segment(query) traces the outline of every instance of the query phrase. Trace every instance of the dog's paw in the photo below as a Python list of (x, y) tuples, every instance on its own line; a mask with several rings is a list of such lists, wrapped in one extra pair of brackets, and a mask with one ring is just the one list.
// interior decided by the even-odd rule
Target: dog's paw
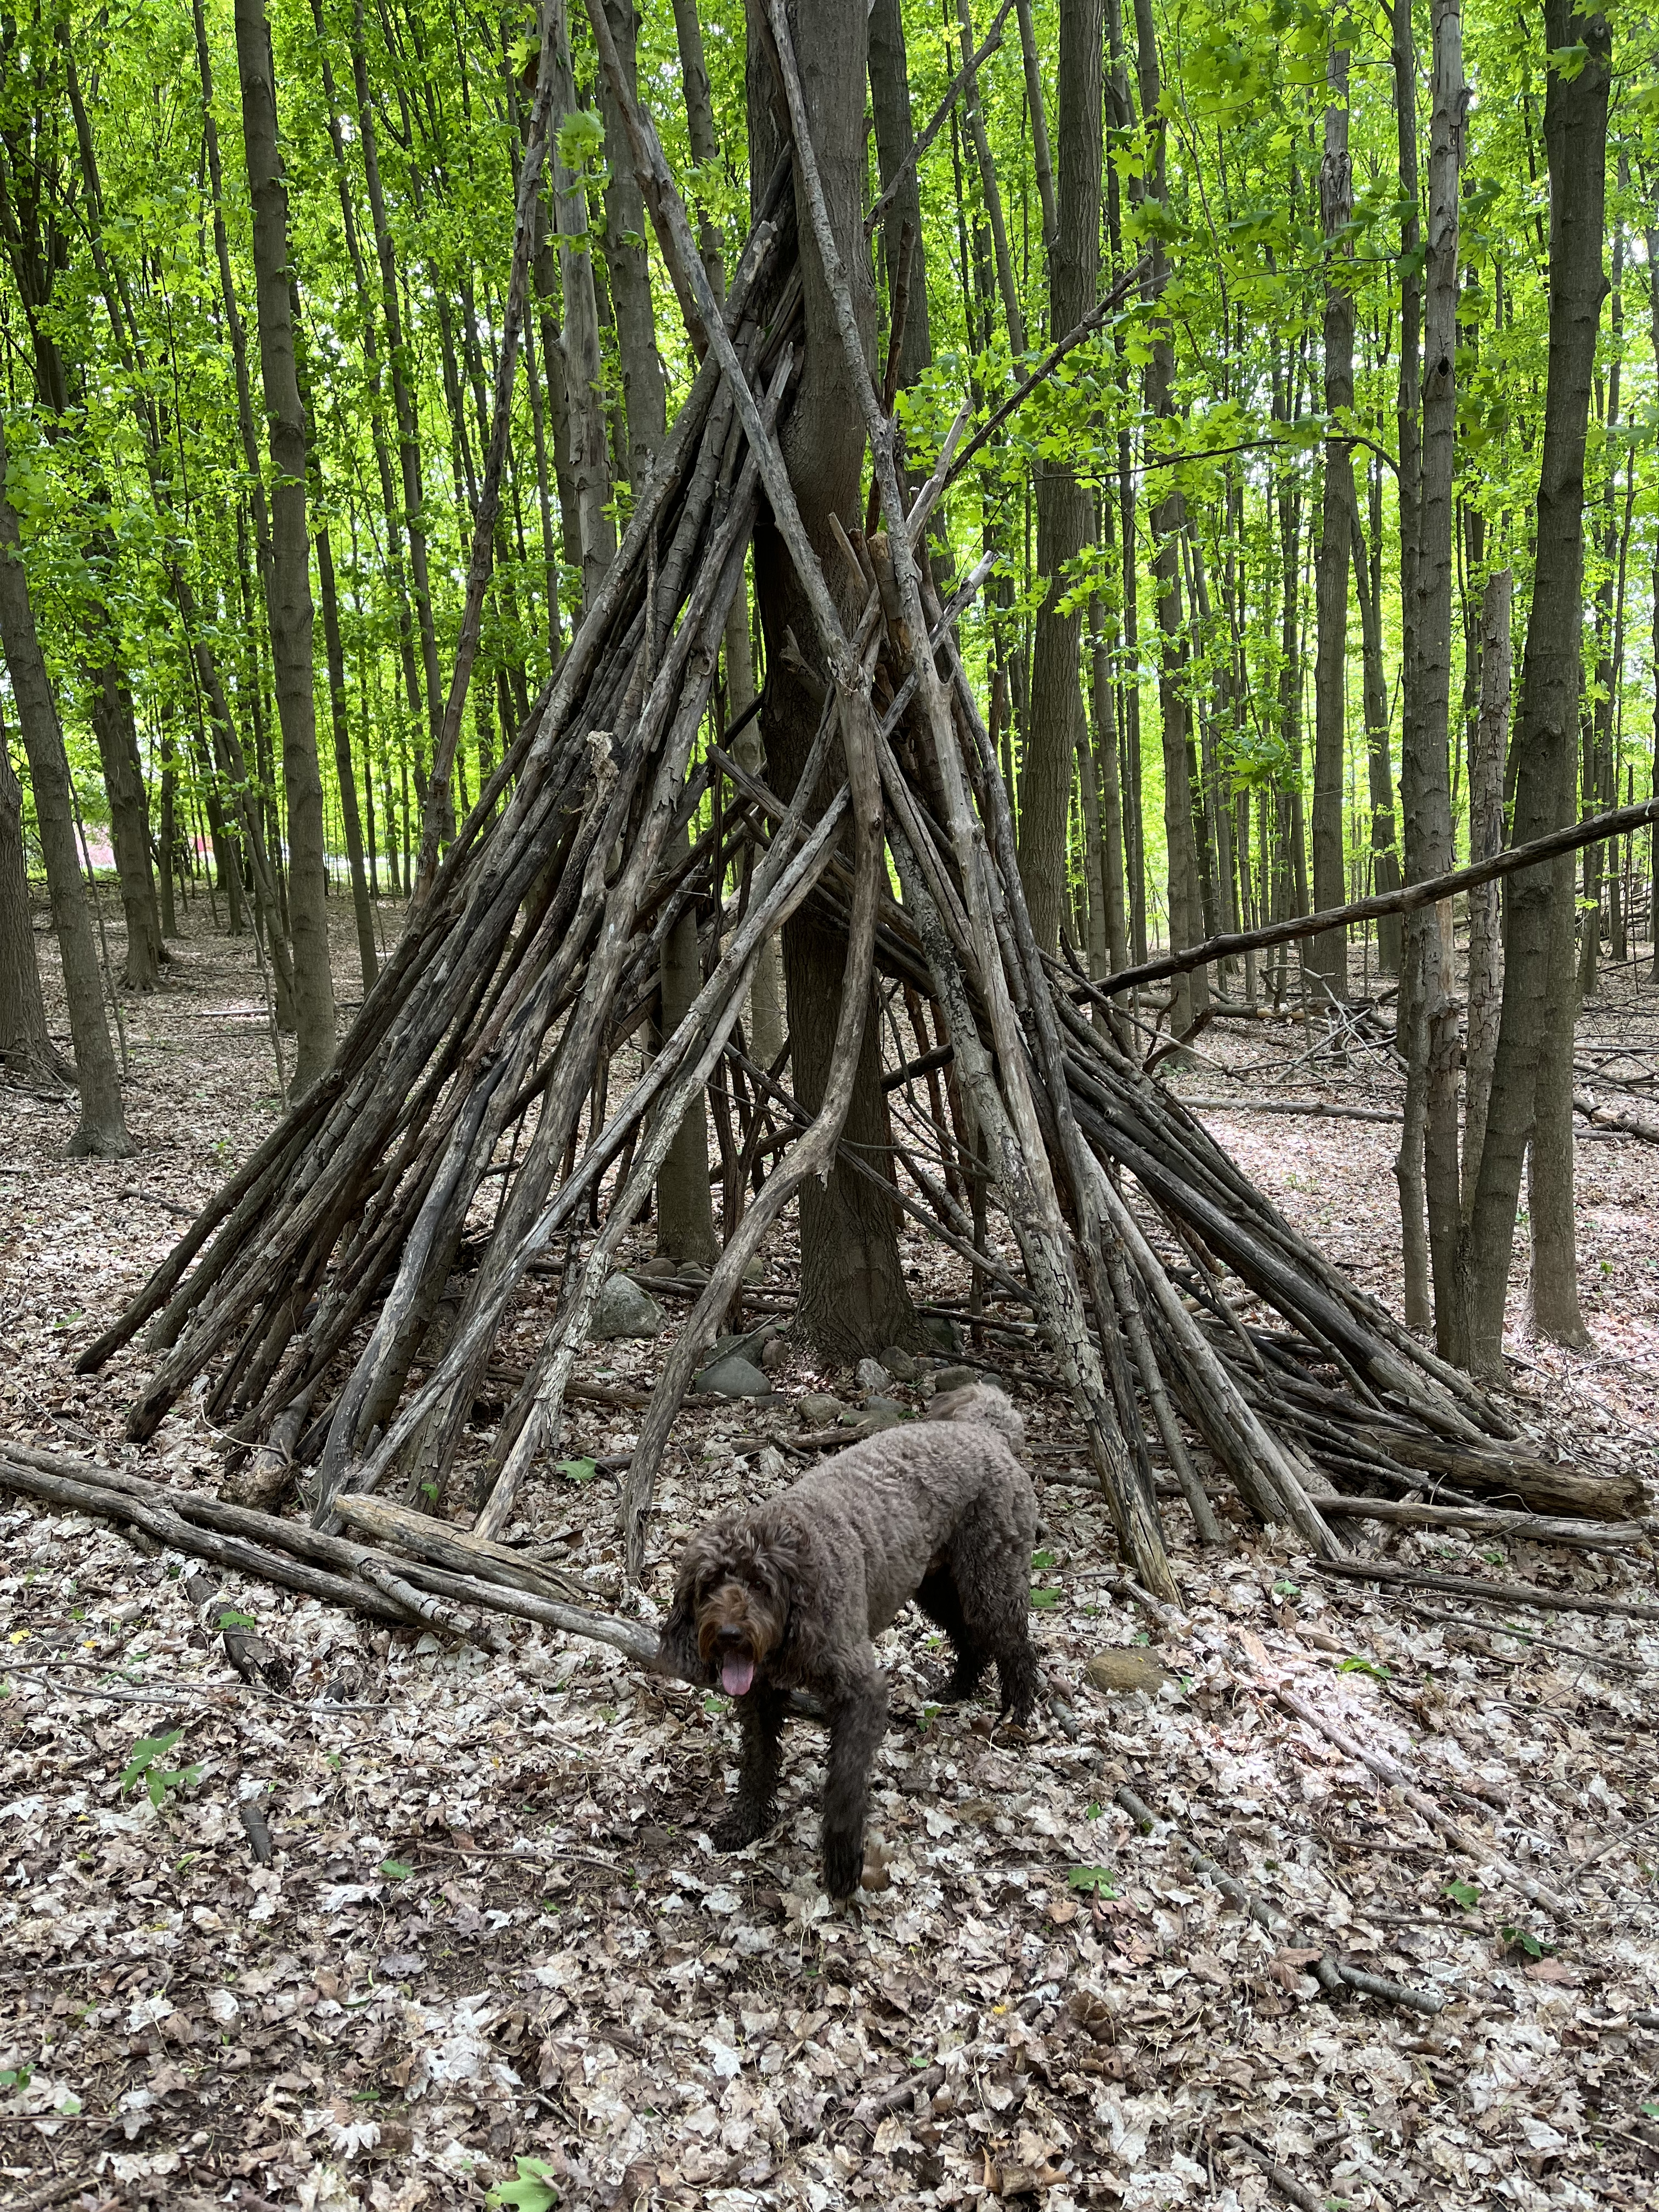
[(772, 1824), (773, 1815), (772, 1808), (762, 1808), (757, 1814), (739, 1807), (710, 1827), (710, 1836), (715, 1849), (722, 1852), (732, 1852), (741, 1850), (764, 1834)]
[(851, 1896), (860, 1888), (865, 1862), (863, 1837), (826, 1833), (823, 1841), (823, 1874), (825, 1890), (832, 1899), (844, 1899)]

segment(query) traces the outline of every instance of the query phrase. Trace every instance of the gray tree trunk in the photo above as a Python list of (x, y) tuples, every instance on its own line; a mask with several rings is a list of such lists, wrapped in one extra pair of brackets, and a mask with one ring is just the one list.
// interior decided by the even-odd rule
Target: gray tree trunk
[[(621, 117), (605, 88), (601, 74), (601, 100), (605, 133), (606, 163), (605, 252), (615, 313), (628, 437), (629, 479), (638, 498), (665, 434), (666, 391), (658, 349), (647, 255), (645, 211)], [(631, 90), (636, 91), (636, 15), (632, 0), (605, 0), (605, 13)]]
[[(1357, 509), (1351, 446), (1340, 440), (1328, 440), (1325, 450), (1322, 525), (1316, 569), (1316, 720), (1312, 815), (1313, 900), (1316, 912), (1345, 902), (1344, 828), (1348, 582), (1351, 543)], [(1327, 259), (1323, 331), (1324, 410), (1333, 422), (1352, 408), (1354, 314), (1351, 289), (1352, 245), (1340, 240), (1352, 213), (1352, 178), (1349, 151), (1349, 50), (1335, 46), (1328, 57), (1323, 155), (1318, 185)], [(1338, 929), (1310, 940), (1303, 951), (1305, 968), (1330, 1006), (1346, 1000), (1346, 929)]]
[[(895, 1210), (890, 1198), (837, 1162), (825, 1183), (809, 1179), (799, 1197), (802, 1280), (796, 1326), (825, 1357), (846, 1360), (921, 1336), (898, 1258)], [(849, 625), (859, 614), (829, 520), (860, 514), (864, 425), (810, 227), (800, 225), (806, 335), (799, 384), (781, 430), (781, 444), (805, 526)], [(867, 344), (872, 348), (875, 298), (861, 222), (866, 176), (864, 125), (867, 52), (866, 0), (810, 0), (791, 26), (830, 216)], [(791, 628), (804, 655), (817, 651), (811, 607), (775, 529), (763, 520), (754, 538), (754, 576), (767, 647), (769, 676), (763, 722), (770, 783), (784, 796), (793, 796), (817, 727), (823, 684), (784, 659), (785, 635)], [(845, 935), (802, 911), (783, 931), (793, 1095), (809, 1114), (817, 1114), (824, 1095), (836, 1032), (845, 961)], [(760, 191), (782, 149), (763, 6), (749, 0), (748, 108), (751, 191)], [(891, 1134), (881, 1085), (880, 1022), (872, 1004), (842, 1140), (872, 1159), (885, 1159)]]
[(0, 649), (4, 653), (29, 768), (37, 824), (46, 862), (52, 917), (59, 944), (80, 1099), (79, 1122), (67, 1148), (70, 1156), (127, 1157), (133, 1149), (126, 1133), (118, 1068), (107, 1028), (92, 921), (77, 853), (69, 765), (55, 702), (33, 613), (16, 518), (7, 491), (8, 462), (3, 423), (0, 418)]
[[(1547, 0), (1543, 37), (1547, 52), (1583, 44), (1586, 59), (1577, 75), (1547, 71), (1544, 130), (1551, 188), (1548, 365), (1536, 517), (1534, 580), (1522, 662), (1512, 839), (1522, 844), (1573, 818), (1582, 653), (1585, 444), (1602, 297), (1607, 132), (1613, 38), (1605, 17), (1576, 14), (1570, 0)], [(1506, 920), (1502, 1015), (1479, 1182), (1463, 1247), (1461, 1361), (1479, 1374), (1502, 1378), (1504, 1319), (1522, 1162), (1530, 1144), (1538, 1163), (1532, 1176), (1534, 1319), (1549, 1330), (1579, 1328), (1572, 1225), (1571, 1106), (1575, 866), (1570, 857), (1510, 878)]]
[[(1504, 843), (1504, 783), (1508, 747), (1512, 675), (1511, 616), (1512, 573), (1507, 567), (1489, 575), (1484, 587), (1480, 630), (1480, 692), (1470, 762), (1470, 862), (1498, 854)], [(1502, 966), (1500, 887), (1495, 881), (1468, 893), (1469, 940), (1467, 986), (1465, 1108), (1462, 1164), (1463, 1206), (1467, 1218), (1479, 1176), (1501, 1011)]]
[(76, 1072), (52, 1042), (47, 1025), (29, 905), (26, 860), (21, 831), (22, 791), (9, 759), (3, 728), (0, 728), (0, 1067), (26, 1085), (61, 1088), (73, 1085)]
[[(1018, 855), (1021, 878), (1039, 947), (1052, 954), (1057, 948), (1068, 876), (1067, 823), (1074, 766), (1089, 745), (1080, 674), (1081, 610), (1062, 611), (1061, 604), (1073, 580), (1068, 567), (1093, 538), (1093, 497), (1073, 472), (1057, 459), (1048, 459), (1036, 473), (1037, 569), (1046, 586), (1036, 627), (1030, 727), (1021, 787)], [(1055, 340), (1079, 323), (1098, 295), (1103, 168), (1102, 82), (1103, 0), (1062, 0), (1060, 14), (1057, 231), (1049, 255), (1049, 331)]]
[[(549, 149), (563, 303), (561, 349), (563, 364), (569, 465), (580, 534), (584, 605), (591, 604), (616, 550), (615, 525), (608, 508), (611, 488), (603, 397), (598, 307), (587, 235), (589, 228), (586, 183), (580, 175), (567, 168)], [(543, 32), (555, 41), (553, 113), (556, 122), (579, 106), (570, 56), (565, 0), (547, 0)]]
[[(1362, 630), (1362, 696), (1366, 733), (1372, 888), (1379, 895), (1401, 888), (1390, 745), (1390, 708), (1382, 631), (1382, 516), (1380, 468), (1374, 462), (1370, 476), (1371, 537), (1369, 547), (1355, 518), (1353, 562)], [(1398, 975), (1401, 965), (1402, 926), (1399, 915), (1383, 917), (1378, 923), (1379, 963), (1383, 974)]]
[[(1153, 572), (1161, 643), (1159, 685), (1164, 776), (1164, 806), (1168, 864), (1169, 921), (1171, 949), (1195, 945), (1203, 939), (1203, 920), (1200, 872), (1192, 822), (1192, 798), (1188, 758), (1189, 722), (1188, 659), (1182, 606), (1180, 541), (1185, 525), (1184, 499), (1170, 487), (1152, 507)], [(1146, 197), (1162, 203), (1166, 196), (1165, 128), (1160, 114), (1162, 82), (1151, 0), (1135, 0), (1137, 64), (1141, 112), (1153, 141), (1152, 166), (1144, 185)], [(1154, 326), (1152, 360), (1145, 372), (1147, 411), (1158, 421), (1171, 419), (1174, 412), (1174, 354), (1169, 319), (1161, 314)], [(1201, 968), (1172, 984), (1170, 1026), (1172, 1036), (1184, 1035), (1208, 1008), (1209, 993), (1206, 974)], [(1168, 271), (1167, 256), (1155, 234), (1152, 250), (1152, 282), (1155, 295)], [(1125, 529), (1126, 562), (1133, 557), (1133, 541)]]
[(325, 861), (322, 800), (315, 732), (313, 627), (307, 521), (307, 427), (297, 374), (291, 301), (288, 197), (278, 139), (271, 49), (264, 0), (236, 0), (235, 21), (246, 157), (253, 213), (256, 300), (262, 382), (270, 433), (273, 561), (267, 587), (274, 681), (282, 734), (289, 849), (289, 918), (294, 963), (297, 1054), (292, 1095), (302, 1097), (330, 1066), (334, 1052), (334, 1001), (325, 902)]
[(366, 997), (379, 973), (362, 828), (350, 753), (345, 671), (338, 613), (337, 593), (329, 531), (325, 527), (318, 530), (316, 540), (335, 762), (349, 860), (362, 989)]

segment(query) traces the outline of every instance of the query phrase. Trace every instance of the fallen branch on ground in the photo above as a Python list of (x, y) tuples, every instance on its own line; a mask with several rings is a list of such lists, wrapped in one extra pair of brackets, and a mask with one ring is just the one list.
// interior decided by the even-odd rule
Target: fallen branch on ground
[(1421, 1571), (1379, 1561), (1359, 1562), (1322, 1559), (1314, 1563), (1318, 1571), (1330, 1571), (1347, 1577), (1406, 1587), (1427, 1589), (1500, 1607), (1520, 1606), (1544, 1611), (1567, 1612), (1659, 1623), (1659, 1607), (1517, 1583), (1492, 1583), (1480, 1577)]
[[(1164, 1815), (1156, 1814), (1127, 1784), (1115, 1790), (1115, 1802), (1147, 1832), (1162, 1819), (1196, 1870), (1269, 1934), (1299, 1937), (1303, 1934), (1288, 1917), (1237, 1881)], [(1421, 1991), (1352, 1966), (1324, 1952), (1310, 1964), (1328, 1996), (1345, 1987), (1377, 1999), (1431, 2014), (1443, 2009), (1444, 1999), (1434, 1992)], [(1316, 1948), (1304, 1941), (1302, 1948)]]

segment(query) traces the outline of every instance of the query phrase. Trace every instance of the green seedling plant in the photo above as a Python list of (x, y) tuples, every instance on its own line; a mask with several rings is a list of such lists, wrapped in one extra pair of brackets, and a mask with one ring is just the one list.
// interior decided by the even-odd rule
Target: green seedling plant
[(1340, 1674), (1363, 1673), (1384, 1681), (1391, 1678), (1391, 1669), (1363, 1656), (1354, 1655), (1343, 1659), (1336, 1670)]
[(495, 2185), (489, 2191), (484, 2202), (492, 2208), (514, 2208), (514, 2212), (550, 2212), (559, 2202), (559, 2195), (551, 2180), (551, 2168), (545, 2161), (520, 2154), (517, 2155), (518, 2177)]
[(1097, 1899), (1115, 1899), (1117, 1894), (1111, 1870), (1103, 1866), (1078, 1864), (1068, 1869), (1067, 1887), (1072, 1890), (1091, 1894)]
[(143, 1780), (152, 1806), (159, 1809), (169, 1797), (180, 1790), (196, 1787), (204, 1770), (199, 1763), (173, 1770), (162, 1763), (185, 1732), (179, 1727), (161, 1736), (141, 1739), (135, 1746), (121, 1779), (121, 1795), (125, 1797)]
[(1455, 1879), (1444, 1886), (1442, 1894), (1461, 1909), (1466, 1911), (1473, 1909), (1479, 1902), (1480, 1892), (1477, 1887), (1460, 1879)]

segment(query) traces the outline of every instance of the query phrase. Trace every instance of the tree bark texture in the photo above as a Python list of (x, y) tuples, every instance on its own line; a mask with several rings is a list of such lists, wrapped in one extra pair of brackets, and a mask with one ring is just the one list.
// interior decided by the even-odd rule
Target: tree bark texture
[[(1480, 634), (1480, 690), (1470, 759), (1470, 862), (1491, 857), (1502, 848), (1504, 836), (1504, 784), (1508, 747), (1512, 678), (1512, 572), (1506, 567), (1488, 575), (1483, 591)], [(1501, 892), (1496, 882), (1468, 893), (1469, 937), (1466, 997), (1465, 1111), (1462, 1162), (1463, 1209), (1467, 1218), (1478, 1179), (1498, 1039), (1502, 989)]]
[[(591, 605), (616, 551), (615, 524), (608, 510), (611, 479), (601, 381), (602, 373), (598, 307), (588, 239), (589, 225), (586, 179), (557, 159), (556, 144), (550, 162), (563, 307), (562, 340), (570, 473), (580, 532), (584, 605)], [(568, 40), (566, 0), (549, 0), (544, 15), (544, 36), (553, 39), (556, 75), (553, 105), (555, 141), (561, 119), (579, 107)]]
[[(615, 313), (628, 435), (629, 480), (637, 495), (646, 480), (666, 430), (666, 390), (658, 349), (645, 239), (646, 214), (621, 118), (605, 88), (601, 74), (601, 103), (605, 123), (606, 163), (605, 253)], [(635, 88), (637, 19), (633, 0), (605, 0), (606, 15), (631, 89)]]
[[(1328, 434), (1325, 453), (1322, 523), (1316, 572), (1316, 721), (1312, 818), (1313, 896), (1316, 911), (1344, 902), (1344, 778), (1346, 730), (1346, 695), (1349, 559), (1356, 507), (1352, 448), (1345, 441)], [(1349, 59), (1347, 48), (1336, 46), (1328, 57), (1323, 155), (1318, 185), (1327, 258), (1323, 331), (1324, 411), (1333, 428), (1353, 404), (1354, 311), (1349, 282), (1353, 248), (1341, 238), (1352, 214), (1352, 178), (1349, 149)], [(1346, 1000), (1346, 932), (1334, 932), (1309, 942), (1304, 961), (1328, 1005)]]
[(126, 1157), (132, 1150), (125, 1127), (118, 1070), (106, 1023), (92, 921), (76, 846), (70, 769), (58, 716), (31, 605), (17, 520), (7, 491), (8, 461), (3, 422), (0, 418), (0, 651), (3, 649), (28, 764), (37, 823), (46, 863), (54, 927), (58, 937), (80, 1098), (79, 1121), (67, 1148), (71, 1156)]
[(8, 757), (3, 730), (0, 730), (0, 1068), (29, 1085), (60, 1087), (74, 1080), (74, 1069), (53, 1045), (48, 1030), (29, 904), (27, 867), (21, 827), (22, 791)]
[[(1089, 744), (1079, 670), (1082, 610), (1061, 611), (1061, 602), (1073, 580), (1066, 571), (1093, 536), (1093, 501), (1073, 471), (1055, 459), (1039, 461), (1036, 477), (1037, 570), (1046, 586), (1036, 627), (1030, 714), (1019, 813), (1019, 870), (1038, 945), (1052, 955), (1057, 949), (1068, 877), (1068, 817), (1074, 766)], [(1097, 297), (1103, 161), (1102, 77), (1103, 0), (1062, 0), (1060, 14), (1057, 229), (1049, 257), (1049, 325), (1052, 338), (1062, 336), (1081, 320)]]
[[(886, 1194), (838, 1162), (824, 1182), (808, 1180), (799, 1197), (802, 1285), (796, 1326), (827, 1358), (852, 1358), (915, 1339), (918, 1328), (900, 1267), (894, 1206)], [(799, 380), (779, 439), (804, 526), (849, 628), (860, 611), (829, 521), (832, 514), (848, 526), (860, 514), (864, 428), (816, 241), (803, 211), (799, 219), (807, 337)], [(867, 52), (865, 0), (812, 0), (791, 26), (830, 220), (867, 349), (872, 343), (875, 300), (861, 222), (866, 172), (863, 134)], [(771, 787), (793, 797), (815, 734), (829, 675), (805, 658), (819, 654), (811, 605), (775, 526), (764, 514), (754, 540), (753, 566), (769, 672), (763, 725)], [(803, 910), (785, 927), (782, 941), (794, 1097), (814, 1116), (822, 1106), (833, 1054), (846, 954), (845, 934)], [(764, 0), (748, 0), (750, 192), (760, 191), (785, 144)], [(890, 1132), (881, 1080), (880, 1028), (873, 1006), (866, 1019), (842, 1141), (878, 1168), (887, 1161)]]
[[(1553, 66), (1547, 71), (1544, 130), (1550, 180), (1548, 365), (1536, 521), (1534, 580), (1522, 660), (1512, 837), (1522, 843), (1573, 818), (1581, 693), (1585, 447), (1604, 280), (1606, 149), (1613, 37), (1604, 17), (1577, 13), (1570, 0), (1547, 0), (1543, 40), (1551, 52), (1583, 41), (1585, 64), (1571, 78)], [(1502, 1376), (1504, 1317), (1522, 1162), (1529, 1144), (1547, 1158), (1533, 1188), (1551, 1207), (1547, 1251), (1534, 1212), (1534, 1316), (1543, 1328), (1578, 1322), (1571, 1229), (1571, 1078), (1575, 866), (1571, 856), (1515, 878), (1507, 902), (1502, 1012), (1480, 1173), (1464, 1245), (1462, 1361), (1479, 1375)]]
[(334, 1052), (334, 1001), (325, 902), (325, 848), (315, 726), (313, 624), (307, 519), (307, 426), (296, 367), (287, 190), (279, 143), (270, 44), (264, 0), (237, 0), (235, 21), (246, 155), (253, 211), (257, 319), (271, 464), (272, 564), (267, 584), (273, 672), (281, 728), (287, 818), (289, 934), (294, 960), (297, 1055), (292, 1087), (301, 1097), (330, 1066)]

